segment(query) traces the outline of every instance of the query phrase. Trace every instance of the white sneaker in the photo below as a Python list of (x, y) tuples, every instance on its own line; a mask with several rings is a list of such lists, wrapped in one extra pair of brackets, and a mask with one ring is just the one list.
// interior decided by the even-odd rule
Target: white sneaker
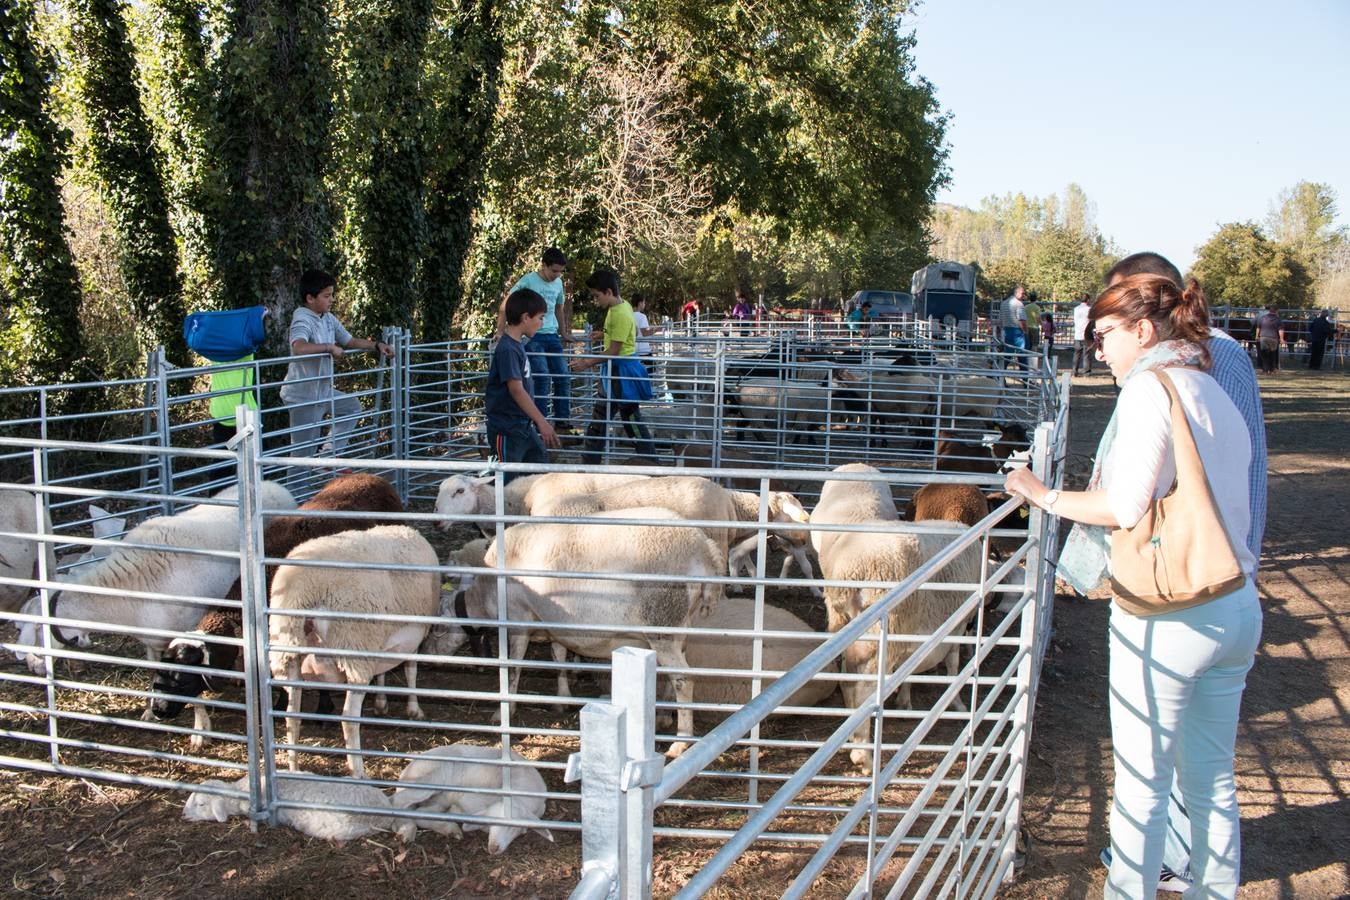
[[(1164, 863), (1158, 882), (1158, 890), (1169, 892), (1183, 893), (1191, 886), (1192, 882), (1189, 876), (1176, 873)], [(1099, 858), (1103, 865), (1109, 869), (1112, 861), (1112, 854), (1109, 846), (1101, 850)]]

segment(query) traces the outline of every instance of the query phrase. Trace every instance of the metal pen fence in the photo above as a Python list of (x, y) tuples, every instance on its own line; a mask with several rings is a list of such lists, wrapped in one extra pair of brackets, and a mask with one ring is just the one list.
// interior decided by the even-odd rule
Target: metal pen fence
[[(928, 373), (941, 366), (930, 406), (909, 419), (882, 410), (880, 402), (914, 400), (914, 389), (888, 398), (881, 383), (893, 370), (922, 374), (877, 352), (870, 357), (792, 347), (753, 346), (726, 339), (707, 357), (671, 345), (658, 348), (672, 395), (712, 396), (707, 414), (690, 416), (690, 439), (662, 438), (662, 454), (694, 442), (711, 450), (700, 474), (751, 487), (759, 521), (558, 515), (529, 518), (507, 514), (505, 476), (540, 471), (689, 475), (688, 468), (593, 467), (574, 445), (552, 466), (493, 465), (493, 511), (486, 515), (440, 516), (429, 509), (442, 479), (484, 467), (475, 440), (486, 348), (470, 344), (417, 346), (392, 333), (393, 363), (374, 372), (353, 372), (340, 384), (363, 399), (347, 457), (328, 456), (321, 440), (294, 454), (273, 362), (257, 363), (261, 413), (243, 410), (230, 448), (201, 448), (204, 370), (165, 369), (128, 389), (148, 388), (148, 402), (101, 416), (120, 436), (113, 442), (61, 439), (59, 423), (43, 419), (5, 424), (0, 444), (7, 489), (31, 491), (52, 520), (0, 535), (101, 554), (121, 549), (165, 556), (181, 569), (226, 563), (240, 580), (238, 602), (222, 601), (200, 580), (190, 589), (81, 588), (81, 595), (123, 596), (159, 608), (225, 606), (240, 618), (239, 667), (207, 669), (220, 690), (198, 697), (146, 688), (155, 675), (204, 671), (139, 651), (193, 635), (185, 616), (172, 622), (107, 621), (59, 591), (70, 564), (40, 562), (33, 578), (0, 577), (0, 583), (38, 591), (36, 605), (0, 615), (31, 633), (4, 647), (33, 660), (31, 672), (0, 670), (0, 766), (195, 791), (204, 775), (238, 780), (235, 786), (204, 789), (244, 800), (255, 823), (315, 804), (295, 799), (286, 786), (315, 782), (335, 789), (322, 808), (392, 814), (343, 801), (341, 790), (355, 782), (397, 789), (400, 769), (430, 747), (461, 741), (498, 745), (502, 784), (468, 792), (540, 801), (551, 829), (592, 831), (581, 809), (604, 780), (572, 787), (563, 777), (582, 737), (576, 710), (610, 690), (617, 700), (630, 688), (626, 677), (610, 678), (609, 651), (582, 656), (513, 652), (512, 639), (524, 628), (566, 648), (621, 632), (638, 645), (683, 638), (686, 664), (662, 664), (651, 678), (691, 677), (693, 699), (663, 698), (642, 715), (694, 713), (693, 736), (662, 725), (660, 742), (695, 741), (672, 772), (682, 780), (661, 800), (648, 835), (667, 840), (730, 839), (788, 787), (771, 839), (795, 847), (826, 848), (850, 865), (895, 854), (918, 860), (923, 843), (905, 831), (916, 821), (937, 829), (928, 843), (960, 861), (999, 859), (981, 869), (989, 886), (1002, 878), (1020, 773), (1053, 585), (1045, 584), (1043, 528), (1007, 527), (1008, 504), (948, 547), (1006, 545), (997, 565), (986, 564), (978, 582), (948, 585), (968, 596), (957, 616), (912, 643), (955, 645), (972, 655), (955, 674), (927, 674), (902, 667), (876, 680), (881, 699), (911, 685), (933, 710), (889, 710), (875, 698), (858, 710), (839, 701), (838, 685), (862, 680), (826, 665), (870, 625), (831, 636), (812, 590), (839, 585), (814, 577), (774, 577), (780, 544), (807, 527), (769, 517), (771, 487), (812, 499), (840, 462), (866, 459), (881, 466), (900, 503), (922, 483), (952, 480), (995, 487), (998, 475), (937, 473), (931, 466), (937, 432), (966, 432), (970, 458), (981, 457), (988, 421), (943, 401), (948, 395), (992, 402), (995, 420), (1056, 423), (1037, 435), (1041, 449), (1063, 439), (1067, 397), (1045, 372), (993, 369), (935, 347)], [(379, 571), (429, 570), (446, 583), (433, 614), (382, 611), (383, 620), (428, 633), (418, 649), (304, 647), (316, 662), (356, 657), (419, 665), (418, 682), (368, 688), (401, 699), (417, 697), (425, 715), (373, 716), (361, 705), (333, 715), (273, 708), (273, 696), (300, 685), (269, 664), (290, 646), (273, 625), (295, 615), (270, 603), (265, 570), (285, 560), (267, 554), (264, 519), (284, 511), (265, 505), (263, 482), (279, 481), (301, 500), (342, 467), (382, 474), (399, 487), (410, 512), (377, 516), (410, 525), (433, 542), (438, 565), (377, 565)], [(628, 557), (613, 547), (618, 569), (532, 570), (499, 558), (468, 565), (446, 557), (477, 526), (503, 543), (507, 527), (525, 521), (577, 528), (737, 530), (754, 534), (754, 574), (633, 571)], [(502, 602), (510, 583), (549, 576), (633, 592), (726, 591), (726, 622), (644, 623), (454, 615), (454, 599), (468, 578)], [(227, 507), (236, 532), (228, 550), (137, 543), (135, 530), (119, 540), (83, 537), (94, 517), (77, 510), (95, 499), (133, 518), (179, 512), (189, 503)], [(808, 383), (844, 369), (870, 405), (838, 411), (826, 393), (824, 419), (804, 423), (788, 416), (820, 406), (795, 400), (765, 405), (764, 436), (739, 436), (725, 413), (726, 397), (749, 379)], [(829, 760), (837, 750), (863, 749), (847, 737), (863, 719), (873, 721), (877, 773), (867, 777)], [(418, 812), (421, 820), (528, 826), (535, 819), (510, 805), (481, 812)], [(143, 704), (159, 700), (188, 701), (210, 712), (210, 727), (137, 717)], [(312, 727), (336, 722), (360, 726), (364, 779), (349, 778), (345, 743)], [(498, 641), (495, 656), (468, 656), (457, 643), (462, 626), (488, 628)], [(932, 564), (888, 594), (887, 606), (942, 584)], [(903, 834), (887, 844), (834, 826), (871, 796), (862, 818), (874, 834)], [(315, 625), (358, 619), (369, 611), (307, 610)], [(508, 774), (527, 767), (544, 775), (544, 788), (523, 790)], [(961, 844), (949, 830), (957, 806), (959, 822), (985, 829)], [(291, 718), (309, 727), (309, 738), (296, 743), (283, 735)], [(372, 564), (332, 558), (325, 569), (372, 570)], [(985, 598), (1017, 598), (1011, 611), (985, 611)], [(723, 452), (765, 456), (770, 465), (719, 458)], [(830, 697), (784, 703), (807, 686)], [(208, 499), (227, 480), (237, 486), (234, 499)], [(594, 382), (578, 377), (576, 394), (583, 409)], [(304, 773), (283, 771), (292, 749), (304, 760)], [(772, 367), (765, 376), (736, 371), (748, 362)], [(852, 530), (917, 530), (901, 523)], [(778, 662), (785, 646), (798, 648), (791, 664)], [(806, 449), (787, 440), (810, 430)], [(937, 862), (915, 863), (926, 879)], [(988, 379), (981, 391), (959, 378)], [(973, 713), (954, 708), (962, 695)]]

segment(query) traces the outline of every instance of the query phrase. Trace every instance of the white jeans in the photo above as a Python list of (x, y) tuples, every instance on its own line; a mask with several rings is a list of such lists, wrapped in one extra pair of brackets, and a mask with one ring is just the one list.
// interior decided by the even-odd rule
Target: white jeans
[(1260, 639), (1262, 615), (1254, 584), (1249, 580), (1241, 589), (1207, 604), (1151, 617), (1136, 617), (1113, 605), (1110, 621), (1110, 711), (1114, 757), (1114, 800), (1110, 820), (1112, 860), (1104, 893), (1105, 898), (1154, 898), (1161, 868), (1166, 832), (1168, 798), (1175, 768), (1191, 823), (1191, 872), (1195, 881), (1186, 898), (1234, 898), (1240, 871), (1239, 815), (1234, 778), (1234, 749), (1241, 694)]

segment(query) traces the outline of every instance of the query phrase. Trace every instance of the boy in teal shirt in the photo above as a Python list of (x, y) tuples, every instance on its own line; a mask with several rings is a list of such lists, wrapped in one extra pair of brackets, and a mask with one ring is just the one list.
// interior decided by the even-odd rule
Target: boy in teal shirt
[(604, 346), (601, 355), (612, 359), (589, 359), (573, 360), (572, 371), (583, 371), (603, 362), (606, 370), (599, 384), (592, 423), (587, 428), (584, 454), (593, 462), (600, 462), (603, 452), (604, 438), (612, 413), (624, 422), (626, 430), (634, 442), (636, 454), (653, 464), (658, 464), (656, 449), (650, 433), (642, 419), (638, 403), (623, 400), (620, 380), (615, 377), (615, 360), (634, 356), (637, 338), (637, 327), (631, 304), (621, 299), (618, 273), (610, 270), (600, 270), (593, 273), (587, 281), (587, 287), (594, 303), (607, 310), (604, 326)]

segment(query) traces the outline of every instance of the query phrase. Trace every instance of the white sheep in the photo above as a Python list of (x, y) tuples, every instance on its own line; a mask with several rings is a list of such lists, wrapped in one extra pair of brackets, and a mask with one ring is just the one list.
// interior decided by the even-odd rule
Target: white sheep
[[(687, 519), (723, 522), (736, 522), (736, 509), (728, 491), (710, 480), (700, 476), (666, 476), (625, 483), (592, 493), (544, 497), (533, 504), (530, 514), (538, 516), (589, 516), (601, 511), (640, 507), (657, 507), (670, 510)], [(726, 553), (729, 548), (730, 527), (711, 526), (705, 529), (709, 537)]]
[[(194, 628), (212, 601), (223, 598), (240, 575), (238, 559), (193, 555), (184, 550), (238, 551), (240, 542), (237, 506), (201, 504), (172, 516), (153, 517), (134, 528), (102, 560), (77, 572), (67, 587), (51, 592), (50, 610), (53, 617), (172, 632), (185, 632)], [(297, 504), (283, 485), (262, 481), (259, 502), (264, 509), (291, 510)], [(61, 644), (82, 648), (90, 647), (89, 629), (51, 625), (52, 634)], [(144, 645), (147, 659), (156, 662), (173, 638), (139, 633), (131, 634)], [(21, 628), (20, 644), (37, 645), (38, 625), (30, 621)], [(44, 674), (46, 656), (30, 651), (26, 656), (30, 671)], [(219, 501), (237, 501), (237, 487), (229, 487), (214, 496)], [(184, 598), (184, 602), (152, 599), (132, 594), (152, 593)], [(87, 586), (126, 593), (96, 594), (80, 591)], [(142, 718), (153, 719), (149, 705)]]
[[(691, 667), (698, 669), (752, 670), (754, 638), (743, 634), (727, 634), (733, 630), (753, 630), (755, 601), (749, 598), (727, 596), (698, 624), (699, 630), (685, 638), (685, 655)], [(762, 628), (767, 632), (791, 632), (818, 636), (813, 639), (766, 637), (762, 639), (761, 671), (788, 671), (819, 646), (828, 635), (817, 632), (792, 613), (765, 603)], [(700, 702), (743, 705), (751, 700), (751, 678), (747, 676), (713, 675), (693, 675), (694, 687), (693, 692)], [(820, 703), (834, 693), (837, 683), (832, 680), (813, 680), (794, 693), (785, 703), (789, 706), (810, 706)], [(838, 663), (825, 667), (824, 672), (838, 672)], [(776, 678), (763, 678), (762, 689), (767, 688)]]
[[(779, 574), (779, 578), (786, 578), (791, 562), (795, 561), (805, 579), (816, 577), (807, 552), (810, 532), (803, 530), (783, 530), (769, 533), (771, 539), (780, 542), (789, 554), (784, 560)], [(758, 528), (743, 528), (734, 530), (731, 535), (728, 562), (729, 573), (734, 576), (754, 574), (753, 555), (758, 545)], [(767, 523), (807, 523), (809, 518), (801, 503), (790, 492), (770, 491), (767, 501)], [(760, 494), (750, 491), (728, 491), (737, 522), (759, 523)], [(818, 587), (811, 587), (813, 595), (824, 596)]]
[[(441, 595), (440, 575), (436, 572), (282, 564), (273, 581), (269, 619), (269, 644), (289, 648), (271, 650), (269, 662), (273, 676), (297, 682), (302, 679), (349, 685), (342, 715), (353, 720), (360, 717), (367, 687), (375, 677), (401, 665), (401, 660), (359, 656), (328, 656), (307, 652), (305, 647), (414, 654), (429, 630), (426, 623), (389, 621), (388, 614), (431, 617), (438, 613)], [(433, 548), (420, 534), (408, 526), (388, 525), (361, 531), (348, 531), (307, 541), (288, 554), (287, 560), (341, 562), (435, 567), (440, 563)], [(292, 716), (286, 721), (291, 771), (297, 770), (300, 720)], [(361, 620), (277, 614), (321, 610), (363, 613)], [(359, 750), (360, 722), (343, 720), (342, 727), (347, 749)], [(287, 687), (289, 714), (299, 712), (302, 687)], [(347, 760), (353, 775), (363, 777), (364, 767), (360, 753), (350, 753)], [(415, 693), (408, 693), (407, 716), (424, 719)], [(407, 687), (416, 690), (416, 660), (406, 660)]]
[[(888, 591), (951, 543), (961, 532), (955, 530), (945, 533), (891, 533), (835, 532), (820, 554), (822, 573), (827, 580), (880, 582), (887, 586), (876, 588), (830, 587), (825, 589), (829, 631), (838, 632)], [(888, 617), (889, 635), (930, 635), (939, 629), (969, 596), (964, 590), (917, 590), (896, 606)], [(812, 514), (812, 524), (885, 525), (895, 519), (858, 519), (848, 513), (848, 501), (855, 500), (865, 507), (871, 499), (858, 482), (828, 481), (822, 489), (821, 502)], [(978, 543), (962, 553), (933, 577), (934, 581), (978, 583), (982, 564)], [(878, 643), (861, 639), (845, 650), (843, 671), (853, 674), (877, 674)], [(915, 674), (928, 671), (945, 661), (948, 676), (959, 671), (959, 644), (939, 645), (916, 666)], [(888, 671), (893, 671), (917, 649), (917, 641), (890, 638), (886, 651)], [(876, 689), (870, 682), (843, 682), (842, 689), (846, 705), (856, 708)], [(871, 751), (859, 748), (851, 752), (851, 761), (870, 772)], [(910, 685), (901, 684), (898, 700), (905, 709), (911, 706)], [(867, 741), (871, 726), (865, 722), (854, 732), (854, 741)], [(964, 633), (964, 621), (953, 626), (952, 634)], [(966, 708), (958, 696), (953, 703), (956, 708)], [(869, 630), (869, 635), (880, 635), (879, 625)], [(928, 525), (952, 523), (929, 521), (916, 524)]]
[[(16, 537), (0, 537), (0, 577), (31, 580), (37, 579), (39, 552), (46, 554), (48, 577), (54, 577), (58, 569), (52, 542), (40, 543), (30, 538)], [(37, 503), (41, 501), (31, 492), (15, 489), (0, 490), (0, 532), (22, 534), (53, 533), (46, 505), (42, 504), (42, 529), (38, 527)], [(17, 611), (34, 590), (29, 586), (0, 583), (0, 613)]]
[[(345, 812), (331, 809), (306, 809), (282, 807), (277, 810), (277, 822), (311, 837), (342, 842), (381, 832), (395, 832), (405, 842), (413, 841), (417, 827), (407, 819), (390, 815)], [(378, 788), (345, 780), (304, 780), (279, 778), (276, 783), (277, 797), (285, 801), (390, 810), (395, 808), (386, 794)], [(226, 822), (230, 817), (249, 814), (248, 799), (201, 791), (190, 793), (184, 807), (183, 820), (199, 822)], [(201, 787), (248, 792), (247, 774), (231, 784), (215, 778), (202, 782)]]
[[(647, 478), (643, 475), (580, 473), (545, 473), (519, 477), (504, 486), (504, 514), (516, 516), (528, 514), (533, 504), (552, 496), (591, 493), (616, 485)], [(496, 509), (494, 475), (475, 476), (458, 474), (446, 478), (439, 487), (434, 509), (438, 515), (493, 516)], [(436, 524), (442, 530), (449, 530), (455, 523), (444, 519)], [(491, 523), (480, 523), (479, 527), (486, 535), (494, 532)]]
[(847, 415), (843, 400), (834, 395), (841, 386), (852, 387), (843, 376), (832, 373), (820, 382), (793, 379), (743, 378), (727, 394), (729, 411), (741, 419), (759, 441), (768, 441), (769, 432), (784, 429), (784, 443), (811, 441), (813, 433), (833, 419), (837, 421)]
[[(662, 667), (685, 668), (684, 635), (645, 633), (647, 627), (686, 627), (715, 607), (724, 594), (720, 584), (680, 582), (679, 577), (725, 575), (726, 552), (698, 529), (670, 525), (613, 525), (598, 521), (589, 524), (525, 523), (505, 531), (505, 568), (512, 571), (534, 570), (613, 574), (607, 579), (569, 577), (565, 575), (507, 576), (505, 619), (517, 624), (508, 628), (509, 659), (522, 659), (532, 635), (543, 635), (554, 643), (587, 658), (608, 660), (613, 649), (622, 646), (650, 646)], [(496, 578), (482, 578), (465, 595), (469, 618), (498, 618)], [(675, 513), (665, 508), (636, 508), (599, 512), (595, 518), (679, 519)], [(669, 674), (678, 701), (692, 702), (692, 685), (684, 674)], [(678, 735), (692, 735), (692, 711), (678, 711)], [(558, 629), (552, 632), (538, 623), (562, 622), (593, 626), (598, 630)], [(672, 575), (670, 581), (630, 581), (628, 574)], [(496, 539), (486, 549), (485, 564), (495, 567), (499, 561)], [(678, 741), (666, 755), (678, 756), (688, 745)], [(509, 689), (515, 695), (520, 671), (512, 670)]]
[[(425, 751), (409, 762), (398, 778), (402, 786), (394, 791), (392, 806), (409, 811), (455, 813), (473, 816), (541, 822), (546, 807), (546, 787), (540, 774), (518, 752), (511, 751), (511, 760), (526, 765), (507, 765), (502, 762), (500, 748), (458, 743)], [(507, 824), (458, 823), (442, 819), (413, 818), (417, 827), (460, 838), (462, 831), (488, 830), (488, 853), (495, 856), (503, 853), (515, 839), (528, 829), (553, 842), (554, 837), (548, 828)]]
[[(849, 524), (877, 520), (894, 521), (898, 519), (898, 513), (889, 486), (879, 481), (828, 481), (823, 485), (819, 501), (809, 517), (812, 524)], [(830, 545), (845, 532), (813, 530), (810, 540), (821, 561)], [(854, 463), (837, 467), (834, 471), (840, 473), (880, 474), (879, 470), (867, 464)]]

